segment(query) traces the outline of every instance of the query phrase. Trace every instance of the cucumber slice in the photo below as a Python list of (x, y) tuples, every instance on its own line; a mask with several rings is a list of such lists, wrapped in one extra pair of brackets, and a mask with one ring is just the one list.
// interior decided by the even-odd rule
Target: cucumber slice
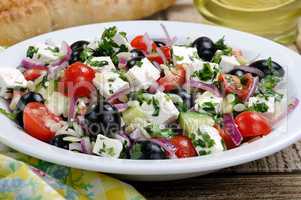
[(208, 115), (195, 112), (183, 112), (185, 113), (181, 113), (179, 118), (180, 126), (184, 131), (184, 132), (188, 134), (197, 132), (199, 127), (202, 125), (206, 125), (213, 126), (215, 123), (212, 117), (208, 116)]
[(123, 119), (126, 125), (130, 125), (132, 123), (137, 119), (146, 119), (146, 116), (142, 109), (141, 111), (141, 109), (140, 106), (133, 106), (135, 107), (131, 107), (127, 109), (127, 110), (122, 113)]

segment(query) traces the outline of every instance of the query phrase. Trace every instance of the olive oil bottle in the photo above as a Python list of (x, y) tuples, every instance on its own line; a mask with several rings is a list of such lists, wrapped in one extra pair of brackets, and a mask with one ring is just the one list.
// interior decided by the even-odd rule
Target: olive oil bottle
[(201, 14), (205, 19), (207, 23), (225, 26), (243, 31), (249, 32), (269, 38), (284, 44), (288, 44), (295, 41), (297, 33), (297, 25), (298, 19), (301, 13), (301, 0), (193, 0), (196, 6)]

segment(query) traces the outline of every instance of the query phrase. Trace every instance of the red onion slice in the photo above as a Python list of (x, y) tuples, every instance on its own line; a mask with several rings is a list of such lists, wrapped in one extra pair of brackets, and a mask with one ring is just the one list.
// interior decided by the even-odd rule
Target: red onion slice
[(124, 89), (118, 92), (107, 99), (108, 101), (108, 102), (112, 103), (114, 100), (118, 99), (123, 96), (128, 94), (128, 92), (129, 94), (131, 90), (129, 89), (131, 88), (128, 88)]
[(122, 112), (126, 110), (128, 108), (128, 104), (126, 103), (119, 103), (121, 104), (116, 104), (112, 105), (119, 111), (117, 112)]
[(142, 132), (138, 127), (137, 129), (136, 129), (131, 133), (129, 134), (129, 138), (133, 141), (143, 141), (148, 139)]
[(192, 80), (189, 80), (188, 84), (189, 84), (188, 86), (195, 88), (201, 89), (207, 91), (211, 92), (213, 94), (218, 97), (222, 97), (222, 95), (218, 88), (215, 85), (211, 84), (207, 84), (200, 81), (196, 81), (191, 79)]
[(224, 114), (223, 119), (224, 127), (226, 131), (226, 133), (230, 136), (232, 141), (234, 144), (234, 145), (238, 146), (242, 143), (243, 139), (243, 138), (239, 130), (236, 125), (232, 114)]
[(44, 66), (45, 65), (41, 62), (34, 60), (30, 58), (29, 58), (25, 57), (27, 58), (22, 59), (21, 64), (23, 67), (23, 68), (28, 69), (32, 69), (32, 68)]
[(73, 96), (71, 97), (70, 98), (69, 104), (68, 117), (68, 121), (71, 121), (75, 119), (76, 113), (77, 112), (76, 108), (78, 100), (78, 97), (74, 96)]
[(67, 67), (68, 67), (69, 63), (67, 61), (65, 62), (64, 62), (59, 65), (49, 68), (48, 73), (49, 71), (48, 76), (49, 79), (54, 79), (58, 73), (59, 72)]
[(92, 152), (92, 145), (90, 141), (90, 138), (88, 137), (83, 137), (80, 142), (82, 152), (87, 154), (91, 154)]
[(157, 47), (156, 50), (158, 54), (162, 59), (164, 64), (167, 63), (167, 59), (165, 55), (159, 47)]
[(115, 138), (119, 140), (124, 144), (126, 144), (126, 146), (130, 148), (132, 145), (132, 143), (128, 135), (122, 131), (119, 132), (119, 133), (115, 135)]
[(287, 110), (285, 111), (276, 118), (271, 121), (271, 122), (274, 126), (276, 124), (288, 116), (288, 114), (289, 114), (295, 110), (298, 106), (300, 102), (300, 100), (298, 98), (294, 97), (290, 100), (290, 101), (288, 105)]
[(250, 97), (254, 94), (258, 86), (259, 80), (258, 76), (257, 78), (256, 76), (253, 80), (252, 86), (249, 91), (248, 94), (244, 100), (247, 101), (248, 101)]
[(152, 51), (154, 41), (153, 43), (153, 41), (148, 34), (149, 33), (145, 33), (143, 37), (145, 43), (147, 47), (147, 52), (149, 55)]
[(264, 73), (260, 70), (256, 68), (248, 66), (237, 66), (233, 69), (238, 69), (243, 71), (255, 74), (259, 76), (260, 77), (264, 77)]
[(63, 64), (61, 63), (67, 62), (69, 61), (71, 57), (72, 51), (71, 47), (64, 41), (63, 41), (61, 45), (61, 51), (62, 51), (64, 56), (63, 57), (63, 58), (56, 62), (52, 63), (51, 63), (49, 67), (57, 66)]
[(165, 25), (164, 24), (160, 24), (160, 25), (162, 28), (166, 37), (166, 42), (167, 46), (172, 46), (173, 44), (173, 39), (171, 39), (171, 37)]
[(175, 159), (177, 158), (176, 153), (176, 149), (174, 145), (170, 143), (170, 141), (168, 139), (164, 138), (158, 138), (154, 139), (150, 139), (150, 141), (154, 143), (159, 145), (167, 154), (170, 159)]

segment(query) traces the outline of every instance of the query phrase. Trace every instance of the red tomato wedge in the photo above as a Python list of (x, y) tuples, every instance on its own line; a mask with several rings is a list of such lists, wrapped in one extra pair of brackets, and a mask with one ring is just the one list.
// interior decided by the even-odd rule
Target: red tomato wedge
[(268, 119), (263, 116), (262, 114), (255, 112), (246, 111), (241, 113), (235, 118), (235, 122), (237, 125), (239, 130), (244, 138), (254, 137), (259, 136), (267, 135), (268, 134), (272, 131), (272, 127), (271, 124)]
[(54, 138), (55, 134), (45, 125), (47, 121), (51, 120), (56, 122), (60, 122), (60, 118), (49, 111), (45, 105), (40, 103), (34, 102), (27, 104), (24, 110), (23, 115), (24, 128), (27, 133), (33, 137), (43, 141), (48, 142)]
[(197, 153), (192, 143), (191, 139), (186, 136), (182, 135), (177, 135), (179, 136), (174, 136), (174, 137), (170, 139), (171, 144), (173, 144), (176, 148), (176, 154), (178, 158), (182, 158), (191, 157), (197, 156)]
[(233, 142), (229, 134), (227, 134), (227, 132), (218, 125), (213, 126), (219, 131), (219, 133), (223, 140), (227, 148), (227, 149), (231, 149), (236, 147), (236, 146)]
[[(131, 46), (137, 49), (141, 50), (145, 52), (147, 51), (147, 46), (144, 40), (144, 36), (143, 35), (139, 35), (135, 37), (131, 42)], [(156, 45), (154, 42), (152, 45), (153, 49), (156, 49)]]
[[(161, 56), (157, 53), (153, 53), (153, 54), (147, 56), (148, 59), (152, 62), (157, 62), (159, 64), (163, 64), (164, 62)], [(166, 58), (167, 61), (170, 61), (171, 59), (171, 51), (170, 47), (160, 47), (160, 49)]]
[(80, 62), (76, 62), (71, 65), (65, 70), (63, 78), (61, 81), (63, 82), (64, 92), (65, 95), (70, 96), (85, 97), (89, 96), (91, 92), (93, 89), (93, 84), (92, 82), (95, 77), (95, 70), (88, 66)]
[(47, 71), (47, 68), (42, 66), (40, 67), (36, 67), (31, 69), (27, 69), (24, 73), (24, 76), (27, 81), (33, 81), (41, 76), (43, 72)]
[(173, 70), (171, 70), (171, 72), (158, 80), (159, 85), (163, 87), (164, 89), (164, 91), (168, 92), (173, 90), (180, 86), (181, 86), (185, 83), (186, 77), (186, 72), (183, 66), (179, 65)]

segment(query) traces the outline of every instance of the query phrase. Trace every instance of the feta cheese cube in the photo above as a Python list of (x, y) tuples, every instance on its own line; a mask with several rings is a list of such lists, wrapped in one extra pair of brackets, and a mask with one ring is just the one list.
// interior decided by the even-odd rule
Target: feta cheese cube
[(88, 60), (84, 63), (96, 70), (107, 71), (111, 71), (116, 69), (114, 64), (113, 63), (110, 57), (109, 56), (106, 56), (102, 57), (94, 57), (89, 60)]
[(186, 76), (187, 80), (191, 80), (190, 79), (203, 82), (206, 83), (211, 84), (216, 81), (220, 72), (220, 70), (219, 65), (215, 63), (205, 62), (195, 62), (191, 64), (186, 66), (185, 65), (186, 72)]
[(68, 108), (69, 110), (68, 104), (69, 106), (69, 101), (67, 97), (59, 92), (52, 92), (52, 94), (47, 94), (46, 96), (46, 100), (45, 104), (49, 110), (50, 111), (56, 115), (58, 116), (62, 115), (66, 117), (67, 117), (68, 113)]
[[(254, 97), (250, 97), (248, 103), (248, 107), (252, 109), (256, 109), (254, 110), (258, 112), (262, 112), (264, 113), (268, 116), (272, 117), (272, 116), (275, 112), (275, 97), (263, 97), (258, 96)], [(264, 111), (266, 112), (263, 112)]]
[(129, 80), (131, 85), (135, 90), (146, 89), (148, 88), (156, 82), (160, 77), (160, 71), (146, 58), (145, 58), (140, 61), (142, 62), (129, 69), (129, 70), (126, 75), (127, 75), (128, 79)]
[(202, 61), (201, 58), (199, 58), (197, 51), (198, 50), (194, 47), (176, 46), (172, 46), (173, 58), (173, 60), (175, 64), (191, 64), (195, 62), (199, 62)]
[(118, 32), (118, 34), (117, 32), (113, 38), (113, 40), (117, 45), (121, 46), (122, 45), (126, 45), (124, 46), (128, 48), (128, 50), (129, 50), (133, 49), (131, 45), (128, 41), (126, 37), (120, 34), (120, 32)]
[(123, 90), (128, 89), (130, 88), (129, 83), (121, 79), (119, 74), (117, 72), (109, 71), (104, 71), (100, 73), (96, 73), (95, 77), (93, 80), (94, 85), (97, 87), (101, 95), (107, 98)]
[(199, 131), (197, 133), (193, 133), (193, 136), (190, 138), (193, 138), (192, 141), (199, 155), (203, 155), (212, 154), (224, 151), (225, 150), (224, 148), (223, 141), (218, 131), (218, 130), (211, 126), (207, 125), (202, 125), (199, 127)]
[(197, 112), (206, 113), (212, 113), (216, 114), (221, 113), (222, 109), (222, 106), (223, 98), (219, 97), (217, 97), (211, 93), (207, 91), (202, 94), (198, 94), (196, 99), (195, 101), (195, 105), (194, 107)]
[(178, 116), (179, 116), (179, 112), (169, 96), (162, 92), (158, 92), (150, 98), (149, 101), (145, 102), (141, 105), (141, 108), (145, 113), (148, 117), (150, 121), (156, 124), (161, 125), (165, 125), (176, 120), (177, 120)]
[(64, 54), (58, 46), (54, 44), (49, 44), (42, 43), (29, 47), (30, 48), (34, 49), (34, 51), (32, 59), (37, 61), (45, 65), (50, 65), (48, 64), (54, 63), (60, 60), (64, 55)]
[(5, 97), (5, 93), (6, 93), (8, 89), (20, 88), (24, 88), (27, 87), (27, 82), (24, 77), (22, 73), (18, 70), (13, 68), (0, 68), (0, 95), (1, 97)]
[(95, 144), (94, 144), (92, 152), (97, 155), (103, 156), (104, 157), (108, 157), (119, 158), (120, 155), (123, 149), (123, 146), (121, 141), (116, 139), (112, 139), (107, 137), (100, 134), (98, 134), (97, 137)]
[(227, 73), (234, 69), (236, 66), (240, 66), (240, 64), (236, 58), (235, 56), (230, 56), (222, 55), (221, 58), (220, 67), (224, 73)]

